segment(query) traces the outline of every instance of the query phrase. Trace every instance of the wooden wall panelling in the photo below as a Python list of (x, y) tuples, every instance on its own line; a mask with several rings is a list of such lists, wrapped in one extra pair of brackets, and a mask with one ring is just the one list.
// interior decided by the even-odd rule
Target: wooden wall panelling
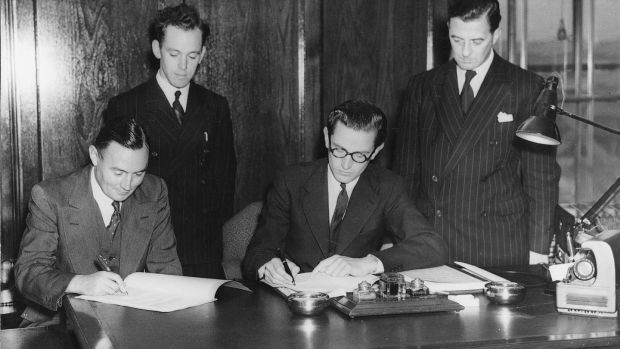
[[(300, 131), (308, 127), (308, 132), (316, 132), (308, 123), (313, 124), (312, 115), (300, 120), (299, 93), (299, 63), (298, 58), (300, 34), (300, 23), (305, 13), (316, 14), (321, 2), (314, 0), (287, 1), (283, 0), (247, 1), (220, 0), (195, 3), (211, 25), (212, 35), (208, 43), (208, 51), (196, 79), (200, 83), (227, 97), (231, 105), (238, 167), (237, 174), (236, 207), (241, 208), (253, 201), (261, 200), (267, 187), (278, 170), (289, 164), (298, 162), (306, 150)], [(311, 77), (316, 80), (317, 70), (317, 52), (315, 47), (311, 47)], [(313, 111), (315, 101), (306, 99), (306, 110)], [(317, 88), (306, 85), (304, 91)]]
[(30, 188), (41, 179), (39, 144), (39, 111), (36, 80), (37, 76), (36, 62), (37, 58), (35, 29), (36, 25), (35, 13), (32, 1), (19, 1), (8, 0), (0, 2), (0, 20), (2, 27), (0, 40), (1, 44), (0, 73), (1, 80), (0, 91), (0, 138), (1, 194), (2, 260), (15, 258), (24, 225)]
[(325, 1), (323, 5), (323, 118), (336, 105), (348, 99), (357, 98), (364, 98), (380, 107), (387, 114), (390, 130), (386, 147), (376, 160), (388, 166), (393, 142), (396, 116), (401, 98), (409, 77), (426, 69), (426, 44), (427, 25), (428, 1), (390, 0), (342, 0), (340, 1)]
[(149, 1), (75, 1), (38, 1), (38, 49), (42, 58), (38, 62), (41, 117), (41, 140), (44, 178), (62, 175), (88, 163), (87, 149), (98, 133), (101, 122), (101, 114), (107, 103), (108, 98), (139, 83), (148, 77), (148, 65), (145, 53), (149, 46), (147, 32), (148, 22), (157, 9), (156, 3)]

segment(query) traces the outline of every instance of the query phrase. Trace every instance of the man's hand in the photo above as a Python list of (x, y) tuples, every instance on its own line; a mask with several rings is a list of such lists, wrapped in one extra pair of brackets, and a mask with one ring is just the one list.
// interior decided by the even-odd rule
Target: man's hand
[(119, 293), (127, 294), (126, 286), (120, 275), (112, 272), (102, 271), (87, 275), (77, 275), (72, 278), (66, 290), (67, 293), (74, 293), (84, 295), (92, 296), (109, 295)]
[(547, 264), (549, 263), (549, 259), (548, 255), (541, 254), (531, 251), (529, 253), (529, 264), (532, 265), (544, 263), (542, 264)]
[[(292, 285), (292, 280), (290, 275), (285, 272), (284, 266), (282, 262), (279, 258), (275, 257), (263, 265), (258, 271), (260, 279), (264, 279), (268, 283), (276, 285)], [(296, 264), (291, 261), (287, 259), (287, 263), (294, 277), (299, 273), (300, 269)]]
[(363, 276), (374, 273), (376, 271), (379, 261), (377, 257), (370, 254), (362, 258), (354, 258), (338, 255), (334, 255), (323, 260), (315, 267), (312, 273), (321, 272), (331, 276), (344, 276), (348, 275), (355, 276)]

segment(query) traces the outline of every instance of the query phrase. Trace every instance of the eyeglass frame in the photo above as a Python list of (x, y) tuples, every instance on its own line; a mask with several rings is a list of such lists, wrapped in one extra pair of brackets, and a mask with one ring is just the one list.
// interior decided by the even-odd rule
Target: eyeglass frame
[[(373, 148), (370, 155), (368, 156), (361, 152), (347, 152), (349, 151), (343, 148), (332, 148), (331, 145), (331, 136), (329, 139), (329, 150), (332, 155), (337, 158), (342, 159), (346, 158), (347, 156), (351, 156), (352, 161), (356, 162), (357, 163), (362, 164), (371, 160), (372, 156), (377, 148)], [(358, 154), (364, 157), (364, 161), (357, 161), (353, 156), (357, 154)], [(342, 156), (338, 156), (333, 152), (337, 150), (340, 150), (345, 152), (346, 153)]]

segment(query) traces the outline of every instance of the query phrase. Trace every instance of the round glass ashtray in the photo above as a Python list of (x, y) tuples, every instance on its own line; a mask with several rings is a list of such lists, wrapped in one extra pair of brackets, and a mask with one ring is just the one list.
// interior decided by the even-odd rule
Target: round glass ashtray
[(492, 302), (496, 304), (500, 304), (504, 305), (517, 303), (521, 301), (525, 298), (526, 290), (525, 286), (523, 284), (512, 282), (490, 282), (485, 285), (485, 294), (488, 299)]

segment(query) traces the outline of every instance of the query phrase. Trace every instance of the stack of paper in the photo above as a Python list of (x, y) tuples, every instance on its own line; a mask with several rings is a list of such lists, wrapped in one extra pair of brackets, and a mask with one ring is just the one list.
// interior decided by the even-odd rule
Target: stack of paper
[(445, 265), (433, 268), (417, 269), (401, 272), (408, 281), (418, 278), (422, 280), (432, 293), (475, 293), (482, 292), (486, 283), (493, 281), (509, 281), (505, 279), (475, 266), (460, 262), (455, 262), (456, 266), (449, 266)]

